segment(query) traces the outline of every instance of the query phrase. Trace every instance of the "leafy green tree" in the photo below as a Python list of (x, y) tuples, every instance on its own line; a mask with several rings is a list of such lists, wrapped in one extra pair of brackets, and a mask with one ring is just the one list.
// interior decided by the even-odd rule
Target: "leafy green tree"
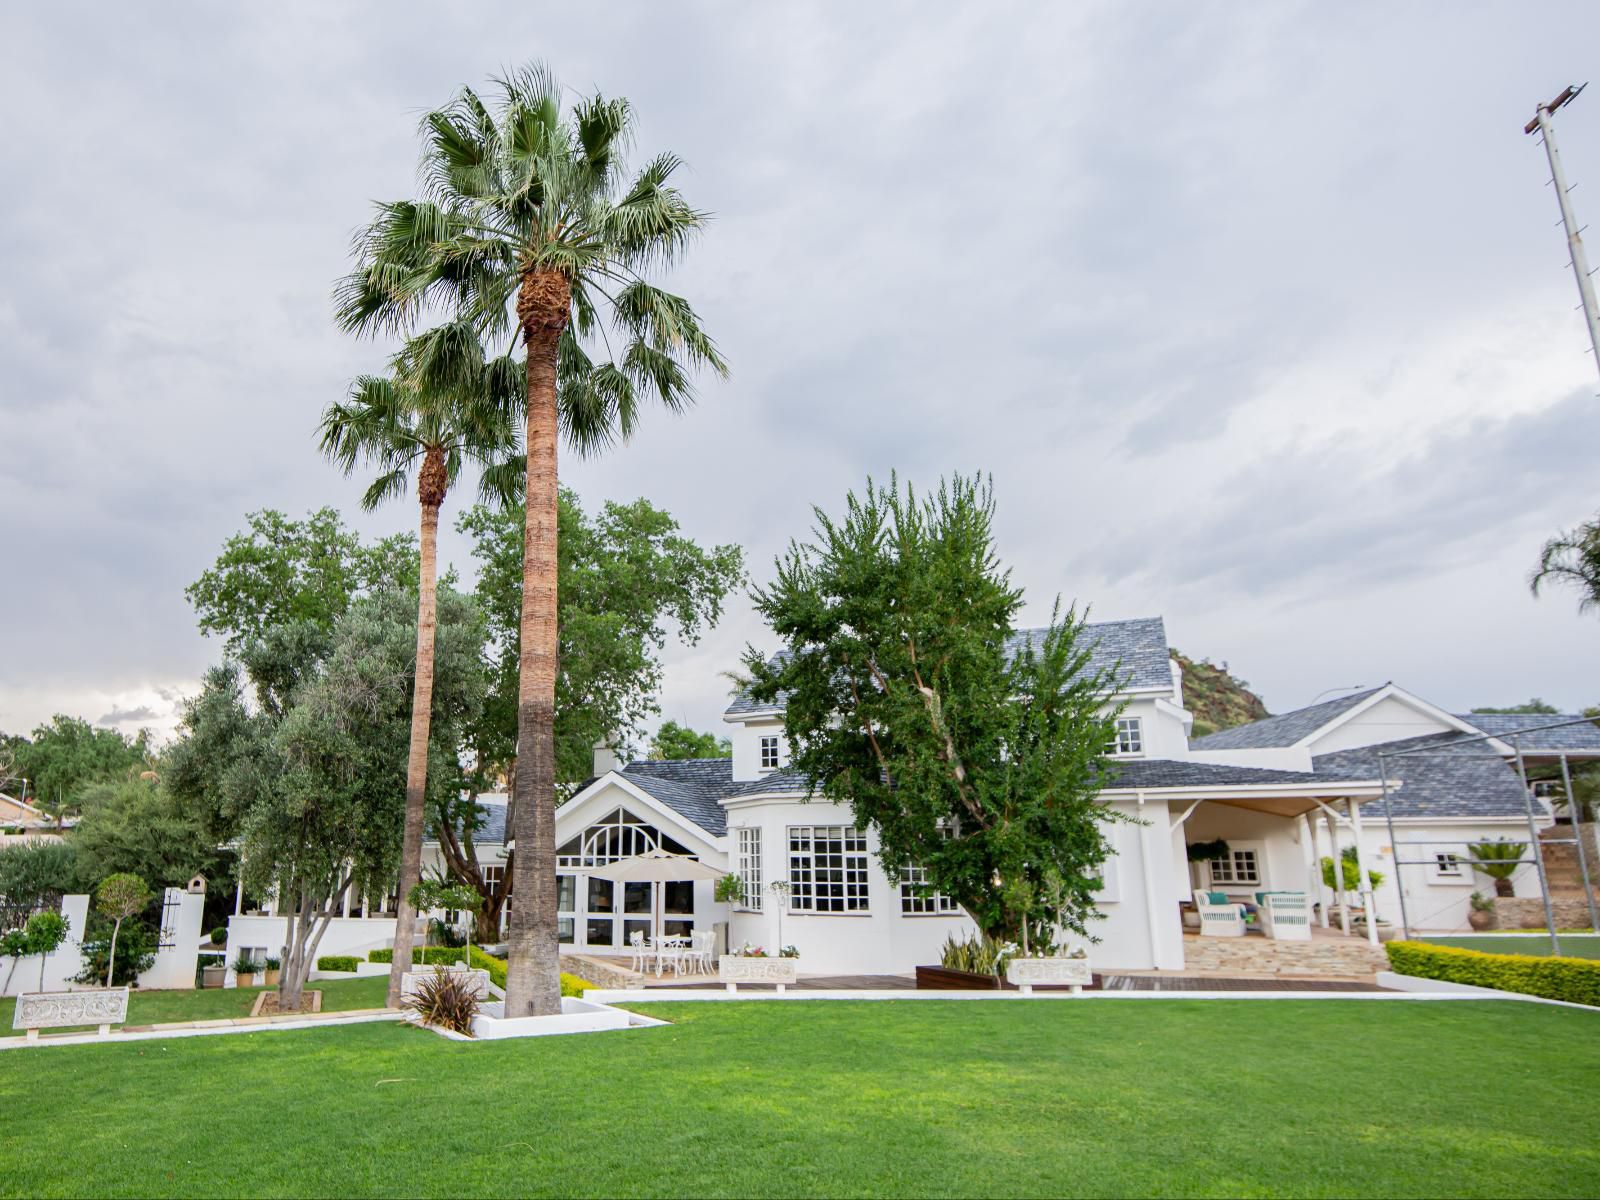
[(1536, 596), (1545, 583), (1553, 581), (1575, 588), (1579, 596), (1579, 612), (1600, 609), (1600, 515), (1593, 520), (1582, 524), (1547, 541), (1542, 549), (1539, 564), (1530, 577), (1530, 587)]
[[(13, 957), (12, 972), (22, 957), (38, 956), (40, 960), (39, 990), (43, 991), (47, 957), (65, 942), (68, 934), (67, 922), (58, 910), (49, 909), (32, 914), (27, 921), (19, 938), (8, 935), (6, 946), (8, 954)], [(8, 972), (7, 986), (11, 980)]]
[(649, 758), (659, 760), (681, 760), (715, 758), (726, 758), (731, 756), (731, 739), (719, 738), (715, 734), (698, 732), (675, 721), (669, 720), (663, 723), (651, 743)]
[[(279, 984), (280, 1008), (297, 1010), (318, 945), (347, 892), (386, 895), (397, 878), (404, 817), (405, 752), (410, 738), (410, 693), (415, 662), (417, 597), (410, 592), (386, 591), (356, 600), (336, 622), (325, 644), (297, 636), (304, 622), (271, 631), (213, 672), (187, 710), (181, 739), (169, 752), (163, 782), (223, 840), (239, 841), (243, 885), (256, 894), (274, 893), (290, 927)], [(440, 589), (428, 780), (430, 806), (461, 785), (456, 749), (485, 687), (480, 660), (483, 630), (471, 601), (449, 589)], [(269, 704), (246, 704), (246, 673), (253, 677)]]
[(1473, 713), (1492, 714), (1558, 715), (1559, 709), (1536, 697), (1531, 700), (1521, 704), (1505, 707), (1476, 707), (1470, 710)]
[(411, 535), (399, 535), (367, 544), (345, 527), (337, 511), (323, 507), (298, 522), (271, 508), (248, 514), (249, 530), (229, 538), (214, 565), (184, 591), (199, 615), (202, 633), (220, 635), (229, 651), (236, 654), (249, 642), (261, 638), (269, 628), (305, 623), (326, 633), (355, 597), (386, 587), (411, 588), (418, 587), (418, 549)]
[(138, 977), (154, 964), (159, 947), (158, 933), (148, 922), (135, 918), (126, 920), (120, 927), (114, 963), (111, 954), (114, 923), (91, 910), (88, 929), (80, 949), (83, 967), (73, 982), (104, 987), (108, 978), (111, 986), (132, 985), (137, 983)]
[(108, 962), (104, 986), (111, 987), (116, 954), (117, 938), (125, 921), (141, 912), (151, 901), (153, 894), (141, 877), (131, 873), (116, 873), (101, 882), (95, 897), (96, 912), (114, 923), (107, 955)]
[(725, 364), (687, 301), (654, 285), (646, 274), (680, 256), (706, 219), (670, 185), (680, 160), (664, 153), (627, 177), (624, 152), (632, 135), (632, 111), (625, 99), (582, 98), (563, 116), (559, 84), (537, 64), (498, 78), (492, 104), (465, 87), (451, 104), (424, 117), (423, 199), (384, 203), (358, 243), (356, 268), (340, 287), (339, 318), (352, 331), (410, 330), (437, 304), (449, 305), (491, 342), (519, 336), (525, 353), (524, 561), (520, 626), (522, 659), (513, 830), (519, 851), (510, 867), (518, 900), (511, 925), (506, 1007), (508, 1016), (560, 1011), (554, 831), (558, 654), (558, 441), (592, 452), (634, 431), (642, 401), (653, 395), (671, 411), (681, 410), (693, 397), (687, 369), (700, 365), (725, 374)]
[(753, 593), (757, 609), (782, 641), (785, 653), (768, 659), (751, 649), (744, 659), (757, 701), (784, 702), (792, 766), (805, 774), (815, 792), (852, 808), (858, 826), (877, 829), (882, 865), (893, 881), (911, 865), (926, 869), (929, 889), (956, 899), (987, 936), (1044, 948), (1060, 927), (1086, 935), (1108, 849), (1103, 826), (1118, 816), (1097, 797), (1108, 778), (1107, 748), (1115, 733), (1114, 679), (1092, 668), (1081, 616), (1057, 613), (1044, 637), (1008, 650), (1022, 597), (994, 556), (992, 490), (979, 480), (955, 479), (924, 499), (892, 483), (848, 496), (842, 518), (816, 510), (815, 541), (791, 545), (772, 584)]
[[(388, 998), (391, 1007), (400, 1003), (404, 973), (409, 970), (415, 918), (409, 896), (420, 880), (432, 703), (437, 596), (437, 538), (440, 507), (465, 465), (492, 469), (514, 454), (517, 447), (515, 412), (519, 398), (520, 365), (508, 356), (488, 361), (470, 326), (458, 321), (417, 338), (398, 356), (393, 377), (363, 376), (356, 381), (347, 401), (329, 407), (322, 422), (322, 450), (349, 475), (365, 463), (380, 471), (362, 499), (367, 510), (403, 493), (414, 468), (420, 512), (417, 637), (396, 932)], [(454, 387), (430, 387), (421, 380), (439, 373), (456, 382)], [(448, 372), (430, 372), (430, 364), (446, 357), (453, 362)]]
[(194, 874), (213, 874), (219, 861), (215, 841), (209, 838), (199, 817), (182, 809), (165, 789), (150, 779), (97, 783), (84, 790), (81, 817), (71, 836), (80, 882), (95, 881), (117, 873), (134, 873), (160, 887), (184, 885)]
[(75, 841), (51, 841), (29, 840), (16, 845), (0, 846), (0, 896), (5, 897), (8, 907), (26, 910), (56, 903), (62, 895), (73, 890), (79, 874)]
[[(663, 669), (661, 655), (670, 636), (691, 645), (720, 618), (725, 597), (744, 579), (743, 554), (736, 544), (704, 548), (683, 534), (673, 516), (642, 499), (626, 504), (608, 502), (591, 515), (569, 489), (561, 490), (559, 509), (559, 665), (555, 730), (558, 786), (566, 791), (590, 776), (594, 744), (601, 740), (629, 741), (656, 712)], [(479, 574), (475, 594), (488, 628), (489, 691), (469, 737), (473, 794), (503, 775), (513, 776), (517, 742), (524, 528), (520, 513), (479, 505), (462, 514), (457, 528), (472, 537)], [(504, 871), (498, 884), (486, 884), (473, 839), (478, 816), (474, 794), (451, 804), (434, 817), (447, 865), (453, 877), (480, 890), (479, 936), (486, 939), (496, 935), (512, 876)]]
[[(1337, 889), (1354, 894), (1362, 891), (1360, 884), (1359, 857), (1354, 845), (1342, 847), (1340, 854), (1339, 883), (1335, 882), (1334, 860), (1329, 856), (1322, 856), (1320, 860), (1321, 875), (1324, 886), (1331, 890)], [(1368, 869), (1368, 880), (1370, 889), (1374, 894), (1379, 890), (1386, 876), (1383, 872)]]
[(84, 720), (59, 714), (34, 730), (30, 739), (14, 738), (9, 748), (12, 760), (10, 770), (14, 776), (29, 779), (32, 796), (59, 821), (79, 807), (84, 787), (100, 780), (133, 778), (149, 766), (148, 734), (142, 731), (132, 739), (112, 729), (94, 727)]

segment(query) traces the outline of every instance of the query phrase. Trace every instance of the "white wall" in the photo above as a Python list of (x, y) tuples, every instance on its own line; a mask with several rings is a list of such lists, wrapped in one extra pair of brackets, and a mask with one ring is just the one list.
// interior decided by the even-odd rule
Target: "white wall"
[[(44, 958), (43, 987), (40, 975), (41, 961), (39, 956), (25, 956), (19, 959), (0, 957), (0, 995), (19, 996), (22, 992), (68, 990), (96, 986), (92, 984), (75, 984), (71, 980), (83, 970), (81, 943), (86, 927), (90, 897), (86, 895), (69, 895), (62, 898), (61, 912), (67, 923), (67, 937), (56, 951)], [(5, 984), (9, 975), (10, 985)]]
[[(1469, 858), (1464, 843), (1504, 839), (1527, 844), (1530, 839), (1525, 820), (1466, 823), (1456, 825), (1432, 824), (1422, 827), (1397, 824), (1394, 834), (1400, 853), (1396, 854), (1381, 821), (1374, 830), (1369, 817), (1366, 835), (1369, 849), (1376, 847), (1372, 865), (1386, 875), (1377, 897), (1381, 916), (1400, 926), (1398, 879), (1403, 876), (1408, 920), (1412, 929), (1427, 932), (1469, 931), (1470, 896), (1475, 890), (1490, 898), (1496, 893), (1494, 881), (1464, 865), (1458, 877), (1449, 877), (1428, 866), (1395, 867), (1395, 859), (1430, 860), (1440, 852)], [(1538, 898), (1540, 891), (1536, 866), (1531, 863), (1519, 868), (1512, 880), (1516, 896)]]
[(1322, 755), (1341, 750), (1372, 745), (1449, 731), (1455, 728), (1391, 695), (1383, 698), (1348, 721), (1313, 741), (1308, 747), (1313, 755)]
[[(225, 986), (236, 986), (232, 965), (242, 951), (248, 950), (258, 957), (267, 956), (281, 958), (288, 938), (288, 918), (284, 916), (234, 916), (229, 918), (225, 961), (228, 969)], [(370, 950), (393, 947), (395, 923), (394, 917), (352, 918), (333, 918), (316, 951), (316, 957), (348, 954), (363, 960)]]
[(151, 967), (140, 974), (137, 985), (142, 989), (191, 989), (195, 987), (196, 972), (205, 898), (203, 894), (192, 894), (177, 888), (166, 888), (163, 897), (164, 902), (175, 901), (177, 906), (170, 945), (159, 950)]
[(789, 755), (782, 720), (776, 716), (755, 719), (732, 721), (729, 735), (732, 748), (732, 779), (743, 781), (755, 780), (767, 773), (760, 767), (760, 742), (762, 737), (776, 735), (779, 740), (780, 769), (788, 765)]

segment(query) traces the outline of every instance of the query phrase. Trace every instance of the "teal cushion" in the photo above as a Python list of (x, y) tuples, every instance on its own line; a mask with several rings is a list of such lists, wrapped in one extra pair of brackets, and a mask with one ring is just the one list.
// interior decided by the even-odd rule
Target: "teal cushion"
[(1224, 905), (1230, 902), (1228, 895), (1223, 892), (1211, 891), (1207, 893), (1209, 902), (1215, 905)]

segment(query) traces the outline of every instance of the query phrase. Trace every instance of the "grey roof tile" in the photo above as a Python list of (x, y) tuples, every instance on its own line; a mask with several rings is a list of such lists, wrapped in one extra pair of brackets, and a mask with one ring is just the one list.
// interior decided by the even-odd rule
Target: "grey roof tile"
[[(1504, 714), (1466, 713), (1456, 716), (1487, 734), (1502, 738), (1531, 729), (1517, 740), (1524, 754), (1557, 754), (1564, 752), (1589, 755), (1600, 754), (1600, 725), (1578, 714)], [(1556, 724), (1562, 722), (1583, 722), (1544, 729), (1537, 727)]]
[[(1315, 756), (1312, 763), (1316, 773), (1351, 778), (1378, 779), (1380, 774), (1379, 752), (1384, 753), (1388, 780), (1402, 785), (1390, 791), (1394, 817), (1484, 818), (1525, 816), (1527, 809), (1521, 784), (1515, 770), (1482, 742), (1452, 731)], [(1375, 801), (1367, 810), (1371, 816), (1382, 818), (1382, 801)], [(1422, 753), (1390, 757), (1401, 751), (1418, 751)]]
[(1382, 689), (1372, 688), (1279, 715), (1266, 718), (1192, 740), (1191, 747), (1198, 750), (1282, 748), (1292, 746)]
[[(1180, 787), (1204, 787), (1288, 784), (1329, 784), (1339, 781), (1329, 775), (1315, 773), (1180, 760), (1150, 759), (1115, 760), (1114, 775), (1106, 787), (1113, 789)], [(1349, 781), (1359, 781), (1367, 777), (1351, 776)]]
[(622, 776), (665, 805), (684, 816), (709, 833), (720, 836), (727, 832), (726, 814), (719, 801), (736, 787), (732, 779), (732, 760), (728, 758), (686, 760), (642, 760), (629, 763), (621, 772)]
[[(1121, 687), (1132, 689), (1171, 687), (1170, 655), (1162, 617), (1087, 623), (1082, 634), (1091, 645), (1090, 669), (1095, 672), (1121, 670)], [(731, 716), (783, 711), (783, 697), (776, 704), (758, 703), (742, 692), (724, 712)], [(1042, 639), (1047, 629), (1036, 628), (1016, 631), (1007, 639), (1007, 652), (1014, 655), (1022, 646)], [(773, 661), (781, 661), (786, 652), (778, 652)]]

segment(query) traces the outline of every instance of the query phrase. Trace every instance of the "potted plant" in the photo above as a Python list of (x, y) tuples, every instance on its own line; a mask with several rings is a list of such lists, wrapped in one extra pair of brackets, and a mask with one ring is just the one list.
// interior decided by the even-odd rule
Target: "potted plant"
[(744, 888), (742, 877), (735, 873), (730, 873), (719, 878), (714, 885), (714, 899), (720, 903), (738, 903), (742, 900)]
[(1479, 932), (1494, 929), (1498, 923), (1494, 899), (1475, 891), (1470, 898), (1469, 924), (1472, 929)]
[(210, 944), (214, 947), (221, 947), (226, 945), (228, 933), (226, 926), (220, 926), (211, 930), (209, 936)]
[(225, 984), (227, 966), (220, 964), (216, 965), (206, 965), (201, 968), (201, 988), (222, 988)]
[(236, 958), (233, 964), (233, 969), (236, 976), (236, 986), (243, 987), (252, 987), (257, 985), (258, 981), (257, 976), (262, 969), (261, 964), (242, 950)]
[(773, 983), (781, 993), (788, 985), (796, 982), (799, 953), (795, 946), (784, 946), (775, 958), (762, 947), (753, 947), (746, 942), (741, 948), (719, 957), (719, 977), (731, 992), (737, 990), (738, 983)]
[(274, 987), (278, 985), (281, 971), (281, 961), (278, 957), (269, 956), (264, 959), (263, 966), (263, 984), (267, 987)]

